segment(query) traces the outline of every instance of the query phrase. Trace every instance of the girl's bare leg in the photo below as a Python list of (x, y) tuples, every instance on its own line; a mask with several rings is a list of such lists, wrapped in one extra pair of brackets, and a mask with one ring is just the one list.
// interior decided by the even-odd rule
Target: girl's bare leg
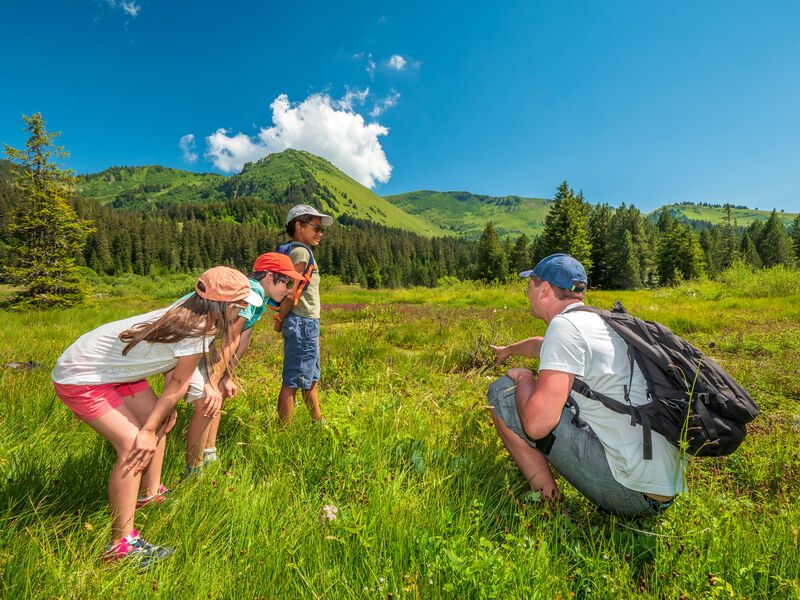
[[(142, 496), (149, 497), (157, 493), (162, 482), (161, 478), (166, 442), (166, 435), (162, 435), (158, 443), (157, 449), (148, 467), (141, 475), (140, 490)], [(139, 423), (145, 423), (157, 401), (157, 398), (152, 390), (148, 389), (133, 395), (124, 397), (124, 404), (135, 417)]]
[(117, 452), (117, 460), (112, 468), (109, 480), (108, 496), (113, 520), (112, 527), (113, 544), (117, 543), (134, 529), (134, 518), (137, 496), (140, 486), (141, 474), (136, 474), (125, 466), (124, 462), (130, 451), (141, 426), (134, 414), (124, 404), (110, 412), (86, 423), (112, 444)]

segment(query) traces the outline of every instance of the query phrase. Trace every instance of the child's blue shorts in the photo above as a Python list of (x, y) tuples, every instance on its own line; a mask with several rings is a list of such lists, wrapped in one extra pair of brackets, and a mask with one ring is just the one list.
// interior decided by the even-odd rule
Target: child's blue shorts
[(310, 389), (313, 383), (320, 380), (320, 358), (319, 343), (320, 323), (319, 319), (302, 317), (291, 313), (285, 319), (282, 330), (284, 341), (284, 357), (282, 377), (284, 387)]

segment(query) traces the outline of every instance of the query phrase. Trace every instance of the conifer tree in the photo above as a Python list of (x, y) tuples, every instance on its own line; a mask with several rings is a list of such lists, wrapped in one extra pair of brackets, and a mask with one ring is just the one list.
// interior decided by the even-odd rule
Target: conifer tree
[(15, 174), (14, 185), (19, 192), (19, 200), (8, 228), (9, 233), (16, 245), (6, 272), (6, 281), (20, 288), (10, 302), (11, 307), (22, 309), (34, 307), (66, 307), (82, 303), (88, 292), (88, 285), (76, 268), (75, 257), (82, 251), (87, 233), (91, 230), (90, 223), (79, 219), (68, 200), (73, 191), (74, 179), (71, 171), (60, 168), (56, 161), (67, 156), (62, 146), (54, 145), (59, 133), (46, 131), (46, 123), (39, 112), (29, 117), (23, 115), (24, 128), (30, 135), (23, 151), (5, 145), (5, 154), (20, 167)]
[(800, 214), (798, 214), (793, 221), (792, 226), (792, 236), (794, 249), (795, 253), (796, 263), (800, 266)]
[(611, 239), (611, 225), (613, 213), (608, 204), (593, 206), (590, 211), (589, 220), (589, 227), (591, 247), (591, 259), (592, 267), (588, 274), (589, 280), (593, 288), (609, 288), (609, 263), (611, 247), (613, 243)]
[(501, 282), (506, 280), (508, 271), (508, 261), (498, 235), (491, 221), (488, 221), (478, 243), (477, 254), (477, 267), (476, 278), (486, 282)]
[(530, 244), (529, 240), (525, 234), (520, 234), (513, 246), (510, 253), (509, 259), (511, 275), (513, 277), (520, 272), (529, 269), (533, 267)]
[(757, 246), (765, 267), (769, 267), (778, 265), (793, 266), (795, 262), (794, 250), (790, 239), (782, 222), (778, 216), (777, 211), (773, 210), (768, 220), (765, 224), (760, 240), (760, 244)]
[(754, 267), (759, 268), (763, 266), (763, 262), (751, 237), (748, 232), (745, 232), (742, 237), (740, 245), (740, 251), (739, 255), (745, 263)]
[(589, 272), (592, 268), (591, 245), (588, 221), (588, 207), (581, 194), (576, 195), (565, 180), (558, 188), (554, 200), (545, 219), (545, 226), (542, 235), (542, 250), (545, 255), (556, 253), (567, 253), (578, 259)]

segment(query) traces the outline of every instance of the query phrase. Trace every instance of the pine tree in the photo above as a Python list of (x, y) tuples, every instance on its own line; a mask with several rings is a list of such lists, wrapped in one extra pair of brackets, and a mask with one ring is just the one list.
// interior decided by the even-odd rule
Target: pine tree
[(25, 150), (19, 150), (5, 145), (5, 155), (20, 166), (15, 175), (14, 185), (20, 193), (20, 200), (8, 228), (9, 233), (16, 244), (6, 275), (6, 281), (20, 288), (10, 302), (11, 307), (22, 309), (34, 307), (65, 307), (82, 303), (88, 293), (88, 285), (76, 269), (75, 258), (84, 248), (86, 236), (91, 230), (90, 223), (79, 219), (68, 201), (73, 189), (74, 179), (71, 171), (59, 168), (55, 161), (67, 157), (63, 147), (53, 144), (60, 132), (47, 133), (46, 123), (39, 112), (30, 117), (23, 115), (24, 129), (30, 133)]
[(682, 280), (694, 279), (704, 274), (705, 268), (703, 257), (703, 251), (700, 246), (698, 236), (689, 225), (685, 225), (673, 219), (669, 224), (669, 229), (662, 233), (659, 241), (658, 254), (658, 272), (660, 283), (664, 285), (673, 285)]
[(636, 250), (632, 235), (630, 231), (625, 231), (620, 245), (621, 249), (620, 255), (620, 270), (617, 276), (617, 284), (619, 288), (626, 289), (634, 289), (641, 288), (643, 284), (640, 274), (639, 267), (639, 262), (636, 255)]
[(765, 267), (769, 267), (778, 265), (793, 266), (795, 262), (794, 250), (790, 239), (782, 222), (778, 216), (777, 211), (773, 210), (768, 220), (764, 226), (764, 229), (760, 239), (760, 245), (756, 245)]
[(581, 262), (587, 271), (591, 271), (592, 265), (591, 252), (592, 248), (589, 233), (589, 226), (588, 205), (584, 202), (582, 194), (576, 195), (565, 180), (558, 188), (553, 202), (545, 219), (545, 226), (542, 235), (542, 249), (545, 255), (556, 253), (566, 253), (571, 255)]
[(763, 262), (759, 254), (755, 245), (748, 232), (745, 232), (742, 237), (740, 245), (740, 257), (745, 263), (754, 267), (759, 268), (763, 266)]
[(796, 260), (797, 264), (800, 264), (800, 214), (798, 214), (793, 221), (792, 226), (792, 236), (795, 255)]
[(532, 261), (530, 244), (529, 240), (525, 234), (521, 234), (517, 239), (511, 250), (509, 258), (510, 269), (512, 277), (520, 272), (531, 268), (534, 266)]
[(477, 254), (477, 267), (476, 278), (486, 282), (501, 282), (506, 280), (508, 271), (508, 261), (498, 235), (491, 221), (488, 221), (478, 243)]
[(592, 267), (588, 274), (589, 280), (593, 288), (609, 288), (610, 251), (613, 243), (611, 237), (611, 226), (613, 211), (607, 204), (593, 206), (590, 211), (589, 222), (591, 249), (591, 259)]

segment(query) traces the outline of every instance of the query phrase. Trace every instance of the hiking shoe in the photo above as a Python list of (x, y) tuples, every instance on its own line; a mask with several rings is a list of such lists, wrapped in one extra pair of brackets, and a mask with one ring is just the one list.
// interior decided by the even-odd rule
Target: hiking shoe
[(191, 477), (199, 476), (203, 470), (203, 464), (195, 466), (187, 465), (183, 475), (183, 479), (187, 479)]
[(156, 493), (148, 497), (140, 497), (137, 499), (136, 506), (137, 509), (152, 503), (158, 504), (162, 503), (171, 492), (171, 490), (162, 484)]
[(139, 536), (138, 531), (134, 530), (126, 536), (117, 544), (107, 546), (102, 557), (103, 562), (108, 562), (117, 561), (125, 559), (132, 559), (139, 564), (140, 569), (147, 570), (153, 566), (159, 560), (167, 557), (174, 553), (174, 548), (157, 546), (146, 542)]
[(215, 447), (209, 448), (204, 449), (203, 454), (203, 466), (209, 463), (216, 462), (218, 458)]

